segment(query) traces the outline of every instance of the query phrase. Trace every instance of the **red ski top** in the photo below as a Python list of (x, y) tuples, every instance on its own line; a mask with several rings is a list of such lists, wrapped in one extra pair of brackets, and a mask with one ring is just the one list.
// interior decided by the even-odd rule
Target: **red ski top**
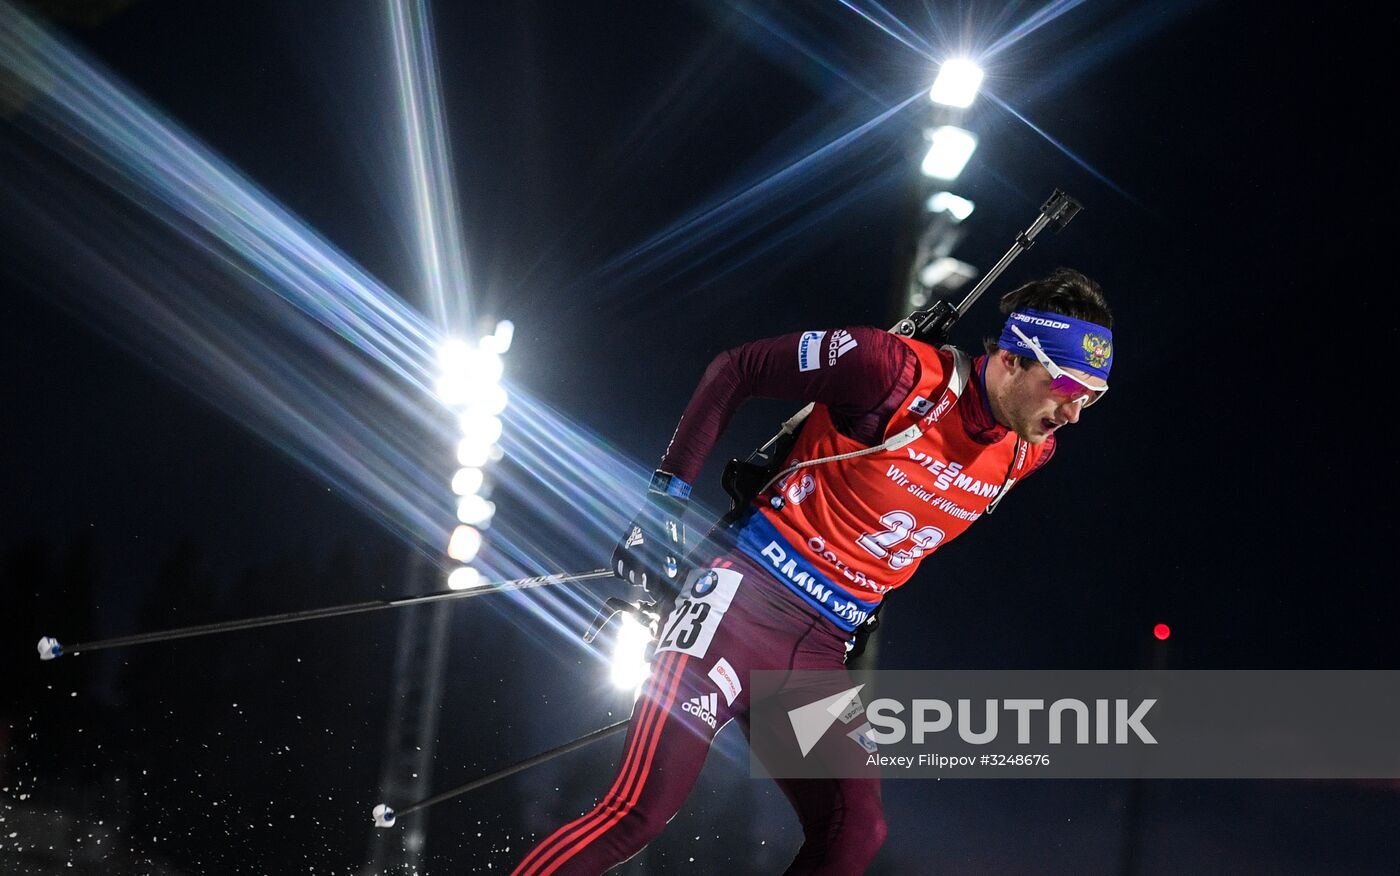
[(685, 412), (660, 467), (691, 482), (739, 404), (751, 396), (817, 402), (790, 456), (790, 463), (873, 447), (918, 422), (924, 434), (906, 447), (801, 469), (758, 498), (752, 511), (737, 525), (739, 546), (840, 627), (854, 630), (891, 590), (908, 580), (922, 558), (966, 529), (1000, 493), (1008, 475), (1021, 479), (1047, 461), (1054, 451), (1054, 436), (1038, 447), (1026, 444), (993, 420), (984, 389), (985, 356), (977, 358), (961, 399), (936, 422), (928, 414), (948, 383), (953, 354), (873, 328), (861, 327), (827, 332), (805, 332), (750, 343), (721, 354), (711, 363)]

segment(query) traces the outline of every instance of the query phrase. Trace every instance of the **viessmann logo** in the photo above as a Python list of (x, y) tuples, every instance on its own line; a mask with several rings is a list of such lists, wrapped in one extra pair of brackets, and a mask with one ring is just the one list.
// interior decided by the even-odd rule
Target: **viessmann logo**
[(927, 453), (911, 448), (905, 448), (912, 462), (926, 469), (935, 475), (934, 485), (938, 489), (945, 492), (951, 488), (962, 490), (979, 497), (994, 498), (1001, 491), (1003, 484), (986, 482), (967, 475), (963, 470), (963, 464), (958, 462), (949, 462)]
[[(1075, 698), (1061, 698), (1047, 705), (1045, 700), (1026, 698), (946, 701), (934, 698), (915, 698), (907, 703), (891, 698), (876, 699), (861, 711), (859, 696), (862, 684), (787, 712), (804, 759), (838, 720), (847, 725), (862, 715), (866, 721), (846, 735), (869, 752), (873, 745), (898, 744), (907, 738), (916, 745), (934, 741), (937, 734), (953, 731), (965, 743), (983, 746), (997, 741), (1005, 726), (1014, 726), (1016, 745), (1046, 743), (1054, 745), (1070, 742), (1080, 745), (1120, 745), (1135, 741), (1153, 746), (1158, 742), (1143, 721), (1158, 700), (1142, 699), (1130, 710), (1129, 699), (1096, 699), (1089, 703)], [(1001, 721), (1002, 712), (1014, 712), (1014, 721)]]

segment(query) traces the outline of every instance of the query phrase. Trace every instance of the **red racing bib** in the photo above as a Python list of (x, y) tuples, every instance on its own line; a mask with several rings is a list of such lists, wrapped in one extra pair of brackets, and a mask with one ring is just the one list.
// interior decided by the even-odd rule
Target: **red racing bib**
[[(1009, 482), (1032, 469), (1043, 448), (1018, 441), (1014, 433), (993, 444), (980, 443), (967, 433), (961, 406), (979, 403), (968, 393), (956, 400), (944, 392), (954, 366), (954, 353), (917, 341), (901, 338), (920, 357), (920, 379), (886, 427), (886, 440), (917, 425), (923, 433), (905, 446), (795, 470), (760, 495), (739, 529), (739, 547), (840, 626), (854, 630), (888, 593), (907, 581), (922, 560), (966, 530), (996, 500)], [(864, 450), (868, 447), (837, 431), (825, 406), (817, 404), (804, 425), (786, 465)]]

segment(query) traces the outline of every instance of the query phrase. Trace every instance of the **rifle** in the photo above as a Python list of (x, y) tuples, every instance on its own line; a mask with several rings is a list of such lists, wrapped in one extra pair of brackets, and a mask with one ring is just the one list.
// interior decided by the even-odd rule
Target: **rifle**
[[(956, 306), (941, 298), (925, 309), (916, 311), (898, 322), (890, 329), (891, 333), (940, 345), (946, 343), (954, 325), (1012, 262), (1033, 245), (1038, 234), (1048, 226), (1056, 231), (1063, 229), (1082, 208), (1080, 204), (1057, 188), (1041, 207), (1037, 216), (1029, 227), (1018, 233), (1012, 246)], [(796, 441), (798, 432), (813, 408), (810, 403), (783, 423), (778, 433), (742, 460), (734, 458), (727, 463), (722, 476), (722, 486), (731, 499), (731, 507), (722, 520), (723, 525), (731, 524), (741, 517), (759, 494), (778, 476)]]

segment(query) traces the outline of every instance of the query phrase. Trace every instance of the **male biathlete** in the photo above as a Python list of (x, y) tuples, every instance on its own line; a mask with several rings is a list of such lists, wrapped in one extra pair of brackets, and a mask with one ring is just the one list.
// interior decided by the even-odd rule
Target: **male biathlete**
[[(1060, 428), (1076, 422), (1107, 390), (1112, 357), (1112, 317), (1098, 285), (1076, 271), (1062, 269), (1005, 295), (1000, 306), (1007, 318), (1000, 337), (978, 358), (867, 327), (801, 333), (748, 343), (719, 355), (708, 367), (651, 482), (646, 504), (613, 556), (618, 575), (656, 590), (680, 579), (685, 542), (682, 520), (691, 486), (717, 439), (745, 398), (764, 397), (816, 403), (784, 465), (785, 470), (726, 531), (712, 533), (661, 625), (652, 671), (635, 704), (617, 778), (590, 812), (556, 830), (530, 852), (513, 872), (522, 876), (603, 873), (637, 853), (660, 832), (690, 793), (717, 730), (736, 718), (748, 735), (749, 673), (755, 670), (841, 669), (855, 632), (927, 556), (965, 530), (1017, 482), (1051, 459)], [(805, 838), (788, 874), (853, 874), (863, 872), (886, 837), (878, 778), (777, 780), (801, 821)]]

